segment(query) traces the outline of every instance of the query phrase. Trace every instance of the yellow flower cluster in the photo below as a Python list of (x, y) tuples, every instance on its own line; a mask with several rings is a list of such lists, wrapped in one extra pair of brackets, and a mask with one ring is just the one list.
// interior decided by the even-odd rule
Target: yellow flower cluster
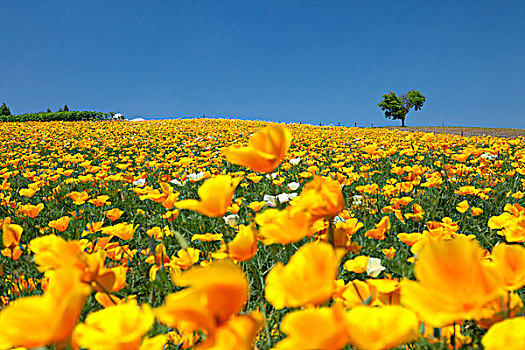
[(0, 221), (3, 248), (0, 257), (0, 349), (45, 347), (87, 349), (163, 349), (169, 346), (200, 349), (337, 349), (349, 346), (358, 349), (387, 349), (406, 344), (411, 348), (446, 347), (473, 347), (521, 349), (525, 347), (525, 322), (522, 296), (525, 289), (525, 140), (348, 128), (227, 120), (194, 119), (134, 123), (108, 122), (0, 123)]

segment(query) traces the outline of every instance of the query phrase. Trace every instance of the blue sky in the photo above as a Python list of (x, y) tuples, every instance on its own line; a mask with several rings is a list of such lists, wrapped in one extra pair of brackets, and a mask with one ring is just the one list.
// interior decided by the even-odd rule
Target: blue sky
[(117, 111), (128, 117), (185, 117), (201, 115), (328, 124), (400, 125), (400, 121), (386, 120), (377, 105), (383, 93), (391, 91), (402, 93), (412, 89), (420, 90), (428, 99), (422, 111), (408, 113), (406, 125), (451, 125), (525, 128), (524, 98), (525, 90), (525, 1), (184, 1), (19, 1), (2, 0), (0, 7), (1, 52), (0, 57), (0, 103), (5, 101), (15, 114), (58, 109), (65, 104), (76, 110)]

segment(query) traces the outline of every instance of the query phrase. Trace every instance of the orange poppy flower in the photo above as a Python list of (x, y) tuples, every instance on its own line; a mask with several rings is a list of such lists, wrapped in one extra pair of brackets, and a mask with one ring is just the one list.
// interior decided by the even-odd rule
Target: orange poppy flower
[(26, 216), (31, 218), (35, 218), (40, 212), (44, 207), (44, 203), (40, 203), (37, 205), (33, 205), (29, 204), (23, 205), (20, 207), (20, 211)]
[(139, 225), (138, 224), (134, 226), (133, 223), (129, 223), (123, 222), (125, 223), (120, 223), (113, 226), (105, 227), (101, 229), (102, 233), (113, 236), (116, 236), (124, 240), (128, 240), (132, 239)]
[(175, 278), (174, 283), (181, 287), (190, 286), (180, 292), (169, 294), (166, 298), (164, 304), (155, 310), (157, 317), (160, 322), (172, 327), (184, 324), (194, 330), (199, 329), (207, 332), (209, 337), (219, 326), (226, 324), (230, 317), (241, 311), (247, 301), (249, 285), (240, 267), (227, 260), (215, 261), (204, 267), (194, 267)]
[(455, 239), (427, 244), (418, 255), (414, 269), (414, 273), (418, 281), (402, 280), (401, 285), (401, 303), (419, 314), (422, 320), (436, 327), (440, 327), (468, 319), (488, 317), (493, 313), (483, 307), (502, 290), (502, 285), (497, 275), (488, 267), (481, 262), (483, 252), (476, 241), (464, 236), (459, 236)]
[(88, 202), (98, 207), (102, 207), (104, 205), (111, 205), (111, 203), (109, 200), (109, 196), (105, 195), (101, 195), (89, 200)]
[(89, 194), (85, 191), (79, 192), (74, 191), (64, 196), (67, 197), (68, 197), (72, 199), (74, 204), (78, 205), (82, 205), (83, 204), (90, 198)]
[(110, 210), (103, 213), (112, 221), (115, 221), (121, 217), (123, 213), (125, 212), (117, 208), (114, 208)]
[(377, 295), (378, 297), (377, 289), (369, 283), (364, 281), (358, 280), (353, 280), (348, 282), (344, 287), (341, 292), (339, 296), (333, 298), (336, 300), (341, 300), (346, 307), (351, 308), (360, 305), (375, 305), (377, 301)]
[(172, 263), (178, 266), (183, 269), (187, 269), (189, 268), (199, 261), (201, 250), (189, 247), (185, 249), (181, 249), (177, 252), (177, 256), (172, 256)]
[(472, 207), (470, 210), (471, 215), (474, 216), (478, 216), (482, 214), (483, 213), (483, 209), (482, 209), (478, 207)]
[(50, 277), (50, 282), (44, 295), (25, 297), (6, 307), (0, 313), (0, 327), (2, 331), (0, 335), (0, 348), (24, 347), (35, 348), (66, 342), (70, 335), (80, 315), (86, 298), (91, 292), (91, 288), (80, 282), (80, 271), (69, 268), (64, 268), (59, 270)]
[(77, 241), (66, 241), (62, 238), (53, 234), (44, 236), (35, 238), (29, 244), (29, 249), (34, 252), (34, 261), (37, 265), (37, 269), (40, 271), (45, 271), (53, 269), (58, 269), (64, 266), (75, 266), (81, 270), (84, 268), (85, 264), (77, 258), (82, 254), (82, 245)]
[(233, 316), (228, 320), (226, 324), (220, 325), (211, 336), (209, 336), (197, 347), (201, 350), (208, 349), (227, 349), (250, 350), (254, 348), (254, 341), (264, 322), (264, 318), (260, 312), (255, 311), (245, 315)]
[(8, 257), (14, 260), (18, 260), (21, 256), (23, 251), (22, 250), (19, 245), (17, 245), (11, 248), (5, 248), (2, 250), (0, 252), (1, 255)]
[(243, 225), (239, 225), (238, 231), (235, 237), (232, 241), (228, 243), (228, 252), (230, 257), (235, 260), (240, 261), (246, 261), (252, 259), (255, 255), (257, 251), (257, 241), (258, 234), (253, 225), (247, 226)]
[(346, 322), (346, 317), (344, 309), (339, 303), (331, 307), (311, 308), (293, 312), (286, 314), (282, 320), (280, 327), (281, 331), (288, 336), (277, 344), (274, 349), (341, 349), (347, 344), (349, 335), (349, 328)]
[(491, 310), (493, 314), (489, 317), (479, 318), (475, 320), (477, 324), (481, 327), (485, 329), (489, 329), (493, 324), (500, 322), (507, 318), (511, 318), (514, 317), (523, 310), (523, 302), (518, 294), (514, 293), (510, 293), (507, 291), (506, 290), (487, 303), (486, 308)]
[(493, 266), (501, 278), (506, 289), (512, 291), (519, 289), (525, 285), (525, 248), (520, 245), (508, 245), (504, 243), (500, 243), (493, 248), (492, 255)]
[(317, 176), (314, 176), (313, 180), (307, 183), (304, 187), (295, 205), (297, 209), (307, 211), (311, 216), (313, 221), (328, 217), (335, 217), (344, 209), (345, 205), (340, 183), (330, 178)]
[(389, 231), (391, 227), (390, 220), (388, 216), (384, 216), (378, 224), (376, 224), (376, 228), (365, 232), (365, 237), (372, 238), (380, 240), (385, 240), (385, 233)]
[(191, 239), (191, 242), (198, 240), (202, 242), (222, 241), (223, 241), (223, 234), (217, 234), (208, 233), (204, 234), (194, 234)]
[(68, 216), (64, 216), (60, 218), (59, 219), (50, 221), (48, 225), (50, 227), (55, 229), (60, 232), (65, 232), (68, 227), (70, 223), (71, 219), (72, 218)]
[(169, 222), (173, 222), (179, 216), (180, 212), (178, 209), (173, 210), (169, 211), (168, 211), (161, 215), (161, 218), (165, 219)]
[(8, 248), (12, 248), (19, 245), (21, 236), (23, 229), (20, 225), (10, 223), (12, 218), (8, 217), (2, 221), (2, 231), (3, 243), (4, 247)]
[(334, 281), (336, 280), (340, 258), (331, 245), (323, 242), (317, 243), (308, 243), (299, 248), (291, 258), (286, 266), (281, 263), (275, 264), (268, 274), (266, 280), (265, 295), (267, 300), (277, 309), (281, 309), (285, 307), (297, 307), (309, 304), (321, 304), (330, 299), (334, 289)]
[(37, 190), (30, 188), (23, 188), (25, 189), (20, 189), (19, 192), (20, 195), (23, 196), (30, 198), (34, 196), (34, 195), (37, 191)]
[(382, 249), (382, 253), (388, 258), (386, 259), (393, 259), (395, 257), (396, 249), (393, 247), (391, 247), (387, 249)]
[(250, 138), (247, 147), (242, 147), (232, 146), (222, 151), (226, 160), (231, 163), (247, 167), (256, 172), (269, 173), (273, 171), (279, 164), (290, 146), (292, 138), (291, 132), (286, 127), (279, 125), (272, 125), (258, 132)]
[(206, 181), (198, 188), (198, 193), (200, 200), (190, 199), (180, 201), (175, 203), (175, 206), (180, 209), (188, 209), (196, 211), (206, 216), (213, 217), (219, 217), (225, 215), (231, 203), (235, 189), (241, 180), (243, 178), (233, 178), (228, 175), (219, 175)]

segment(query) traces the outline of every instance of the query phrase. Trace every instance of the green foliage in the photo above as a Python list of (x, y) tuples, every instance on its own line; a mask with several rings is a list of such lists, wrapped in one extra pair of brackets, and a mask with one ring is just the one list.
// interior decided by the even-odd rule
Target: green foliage
[(65, 112), (69, 111), (69, 109), (67, 105), (68, 104), (64, 105), (63, 111), (67, 111)]
[(38, 121), (42, 122), (53, 121), (81, 121), (102, 120), (109, 119), (113, 114), (113, 112), (107, 113), (91, 111), (60, 111), (58, 112), (46, 112), (32, 113), (17, 115), (0, 115), (0, 122), (19, 122)]
[(395, 120), (399, 118), (402, 122), (402, 126), (405, 126), (405, 118), (410, 109), (414, 108), (414, 110), (421, 110), (423, 104), (426, 100), (425, 96), (416, 90), (412, 90), (398, 97), (393, 91), (388, 94), (383, 94), (382, 97), (383, 99), (378, 105), (385, 113), (386, 118)]
[(9, 108), (4, 101), (3, 103), (0, 107), (0, 116), (10, 116), (11, 114), (11, 112)]

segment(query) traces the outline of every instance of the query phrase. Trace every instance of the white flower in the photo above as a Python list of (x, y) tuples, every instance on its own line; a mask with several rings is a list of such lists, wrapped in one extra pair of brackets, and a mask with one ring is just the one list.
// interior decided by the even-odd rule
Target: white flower
[(356, 195), (352, 196), (352, 205), (357, 206), (358, 206), (362, 204), (363, 196), (359, 195)]
[(286, 193), (282, 193), (277, 195), (277, 199), (278, 199), (280, 203), (285, 203), (289, 201), (290, 199), (289, 195)]
[(301, 160), (301, 158), (299, 157), (291, 159), (289, 161), (290, 164), (294, 165), (298, 164)]
[(295, 199), (293, 198), (297, 197), (298, 194), (296, 193), (289, 193), (288, 196), (290, 200)]
[(188, 178), (193, 182), (195, 182), (201, 180), (205, 174), (204, 172), (200, 172), (197, 174), (193, 173), (188, 175)]
[(169, 182), (178, 186), (184, 186), (187, 182), (187, 180), (185, 180), (182, 182), (181, 183), (178, 179), (174, 179)]
[(223, 217), (223, 218), (226, 224), (230, 226), (230, 227), (234, 227), (237, 226), (239, 216), (236, 214), (232, 214), (228, 215)]
[(287, 186), (289, 190), (294, 191), (298, 189), (300, 185), (298, 182), (292, 182), (287, 185)]
[(335, 223), (333, 224), (340, 222), (345, 222), (345, 219), (341, 218), (343, 217), (337, 216), (336, 216), (333, 221)]
[(277, 173), (272, 173), (270, 174), (266, 174), (266, 178), (270, 180), (274, 180), (278, 175)]
[(385, 267), (381, 265), (381, 259), (370, 257), (372, 258), (369, 258), (366, 270), (367, 275), (373, 278), (377, 277), (382, 271), (386, 269)]
[(133, 185), (138, 186), (144, 186), (144, 185), (146, 182), (146, 180), (142, 178), (141, 179), (135, 180), (133, 183)]
[(499, 156), (487, 153), (485, 153), (480, 156), (480, 157), (485, 159), (492, 160), (497, 158)]
[(277, 199), (278, 200), (276, 196), (266, 195), (264, 195), (263, 200), (265, 201), (265, 205), (272, 207), (276, 207), (277, 203)]

